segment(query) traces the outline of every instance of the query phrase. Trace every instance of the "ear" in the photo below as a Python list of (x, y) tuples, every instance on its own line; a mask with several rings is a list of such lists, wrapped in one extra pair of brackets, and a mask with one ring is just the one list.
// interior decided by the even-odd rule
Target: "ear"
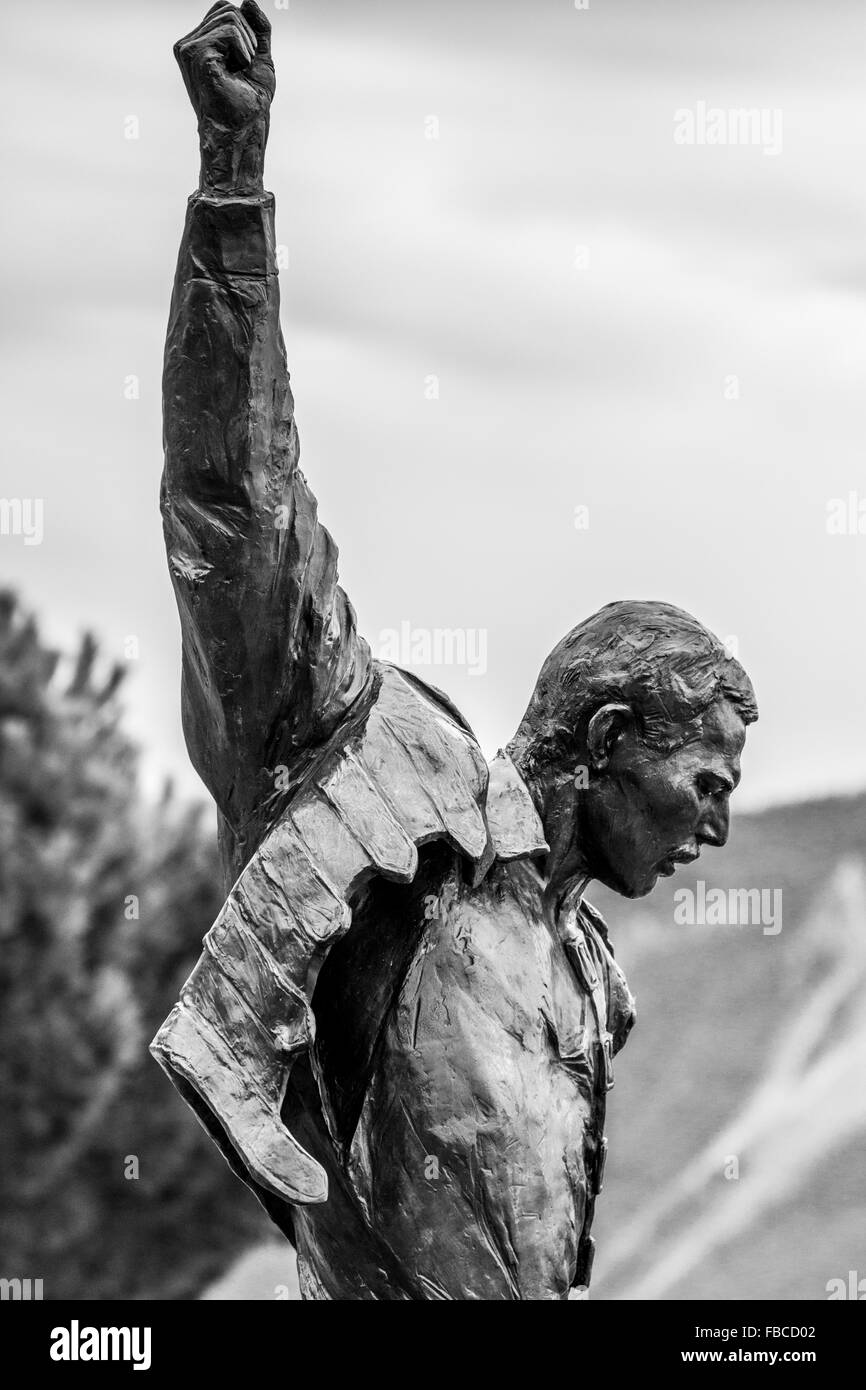
[(613, 749), (626, 730), (634, 726), (634, 716), (630, 706), (625, 704), (609, 703), (601, 707), (590, 719), (587, 730), (587, 750), (593, 767), (597, 770), (602, 770), (607, 767)]

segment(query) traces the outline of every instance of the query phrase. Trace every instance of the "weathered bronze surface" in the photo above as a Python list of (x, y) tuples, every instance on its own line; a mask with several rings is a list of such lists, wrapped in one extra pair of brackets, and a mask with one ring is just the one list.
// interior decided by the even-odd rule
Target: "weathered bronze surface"
[(337, 554), (303, 474), (279, 317), (272, 195), (263, 191), (262, 170), (274, 79), (268, 22), (256, 4), (217, 4), (175, 51), (200, 125), (201, 186), (189, 202), (170, 314), (164, 377), (165, 459), (162, 504), (170, 570), (183, 626), (183, 723), (192, 760), (217, 802), (228, 896), (192, 975), (152, 1048), (238, 1174), (297, 1248), (303, 1296), (315, 1299), (561, 1299), (589, 1284), (593, 1247), (590, 1229), (605, 1158), (604, 1114), (614, 1058), (634, 1022), (633, 1003), (600, 918), (582, 896), (590, 878), (637, 897), (706, 844), (723, 845), (746, 727), (757, 714), (748, 677), (711, 634), (683, 611), (661, 603), (612, 603), (573, 630), (547, 659), (514, 741), (487, 766), (472, 732), (446, 697), (403, 670), (373, 659), (337, 577)]

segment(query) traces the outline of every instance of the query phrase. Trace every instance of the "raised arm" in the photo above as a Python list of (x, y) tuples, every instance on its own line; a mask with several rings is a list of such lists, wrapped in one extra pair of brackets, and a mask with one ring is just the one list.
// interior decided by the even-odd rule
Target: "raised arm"
[(199, 189), (189, 200), (170, 313), (163, 379), (165, 469), (161, 493), (169, 565), (182, 625), (184, 727), (191, 759), (218, 803), (235, 869), (256, 845), (248, 843), (273, 792), (275, 767), (291, 767), (301, 753), (329, 737), (369, 682), (371, 661), (368, 645), (357, 635), (354, 610), (337, 582), (337, 547), (316, 517), (316, 502), (298, 466), (299, 447), (279, 316), (279, 293), (274, 251), (274, 200), (263, 188), (263, 163), (275, 77), (270, 51), (270, 25), (258, 6), (248, 0), (240, 7), (218, 3), (174, 50), (199, 122), (201, 173)]

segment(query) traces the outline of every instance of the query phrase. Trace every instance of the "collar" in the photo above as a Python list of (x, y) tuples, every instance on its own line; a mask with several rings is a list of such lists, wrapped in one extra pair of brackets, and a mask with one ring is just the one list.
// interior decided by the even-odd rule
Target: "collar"
[(498, 859), (505, 860), (532, 857), (549, 852), (541, 821), (526, 785), (508, 754), (501, 749), (489, 765), (489, 779), (486, 806), (486, 814), (491, 843)]

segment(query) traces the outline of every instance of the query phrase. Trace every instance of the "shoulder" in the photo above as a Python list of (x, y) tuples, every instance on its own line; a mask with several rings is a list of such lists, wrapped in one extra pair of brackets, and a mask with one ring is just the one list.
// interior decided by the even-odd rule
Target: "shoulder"
[(477, 739), (468, 722), (457, 707), (446, 694), (431, 684), (424, 681), (414, 673), (393, 663), (376, 660), (375, 665), (384, 673), (390, 671), (396, 672), (411, 688), (445, 713), (477, 744)]

